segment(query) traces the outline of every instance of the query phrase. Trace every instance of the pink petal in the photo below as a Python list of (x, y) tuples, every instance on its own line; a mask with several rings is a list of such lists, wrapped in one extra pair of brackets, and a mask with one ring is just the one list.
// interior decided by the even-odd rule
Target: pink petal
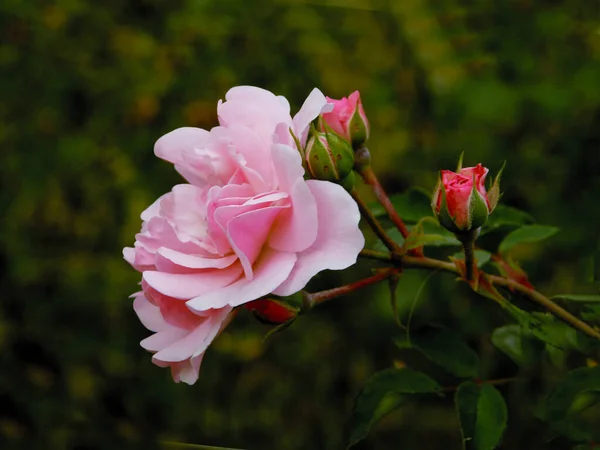
[(235, 307), (261, 297), (270, 293), (287, 279), (296, 261), (295, 253), (278, 252), (270, 249), (265, 249), (253, 267), (254, 275), (253, 281), (243, 278), (232, 284), (221, 289), (217, 289), (192, 299), (187, 302), (188, 307), (193, 311), (203, 311), (212, 308), (219, 308), (229, 305)]
[(190, 299), (226, 286), (238, 279), (242, 274), (243, 270), (241, 264), (235, 264), (224, 269), (218, 270), (211, 270), (200, 273), (184, 274), (175, 274), (152, 271), (145, 271), (142, 279), (159, 292), (167, 296), (179, 299)]
[(271, 227), (276, 218), (285, 207), (281, 206), (270, 206), (241, 214), (230, 220), (227, 224), (227, 234), (231, 245), (238, 257), (244, 269), (246, 277), (251, 280), (253, 276), (252, 266), (264, 245), (271, 230)]
[(162, 247), (158, 249), (156, 256), (156, 267), (158, 271), (172, 273), (187, 273), (180, 269), (189, 269), (197, 271), (197, 269), (224, 269), (234, 263), (237, 259), (237, 255), (232, 255), (221, 257), (209, 258), (198, 255), (182, 253), (166, 247)]
[(157, 352), (177, 342), (186, 337), (189, 333), (188, 329), (174, 327), (162, 330), (146, 338), (140, 342), (141, 347), (152, 352)]
[(211, 133), (222, 138), (228, 140), (236, 152), (243, 157), (240, 166), (244, 169), (251, 169), (259, 174), (264, 186), (270, 186), (274, 175), (270, 159), (270, 150), (271, 140), (265, 140), (253, 130), (243, 125), (234, 124), (226, 128), (222, 127), (212, 128)]
[(317, 207), (316, 202), (303, 177), (304, 171), (298, 151), (288, 146), (280, 144), (274, 144), (272, 150), (273, 160), (279, 183), (280, 190), (289, 193), (292, 206), (289, 210), (282, 212), (274, 225), (269, 241), (269, 245), (276, 250), (290, 252), (298, 252), (306, 249), (313, 244), (317, 236)]
[(357, 205), (348, 193), (339, 185), (325, 181), (309, 180), (307, 183), (317, 203), (318, 209), (318, 235), (316, 240), (310, 248), (298, 254), (298, 260), (287, 280), (272, 293), (284, 296), (292, 294), (302, 289), (314, 275), (325, 269), (338, 270), (344, 269), (354, 264), (360, 251), (364, 245), (364, 238), (358, 226), (360, 215)]
[(177, 165), (183, 163), (182, 153), (187, 150), (192, 149), (198, 146), (204, 146), (209, 136), (209, 132), (203, 129), (190, 127), (183, 127), (174, 130), (164, 135), (156, 141), (154, 148), (154, 152), (156, 156)]
[(302, 145), (306, 144), (309, 128), (309, 124), (321, 114), (332, 111), (333, 109), (333, 105), (328, 103), (326, 98), (320, 90), (316, 88), (314, 88), (309, 95), (298, 112), (293, 119), (293, 129), (294, 133)]
[(165, 362), (175, 362), (182, 361), (189, 358), (196, 357), (204, 353), (210, 344), (221, 330), (221, 326), (233, 308), (225, 307), (218, 310), (214, 310), (213, 314), (207, 317), (199, 323), (199, 325), (185, 336), (160, 350), (153, 357), (154, 360)]
[[(199, 375), (199, 371), (203, 357), (203, 355), (199, 355), (199, 356), (183, 361), (175, 363), (171, 363), (167, 364), (171, 367), (172, 378), (176, 383), (183, 382), (189, 385), (193, 385), (198, 379)], [(154, 360), (155, 364), (160, 365)]]
[(292, 123), (287, 102), (282, 102), (280, 98), (268, 91), (260, 88), (249, 86), (239, 86), (231, 89), (226, 93), (226, 102), (219, 102), (217, 109), (220, 125), (228, 127), (235, 125), (243, 125), (254, 130), (265, 142), (270, 142), (275, 131), (276, 126), (282, 122)]
[(139, 291), (131, 296), (134, 297), (133, 308), (139, 319), (144, 326), (151, 331), (156, 332), (171, 327), (163, 318), (158, 307), (150, 302), (146, 297), (143, 292)]

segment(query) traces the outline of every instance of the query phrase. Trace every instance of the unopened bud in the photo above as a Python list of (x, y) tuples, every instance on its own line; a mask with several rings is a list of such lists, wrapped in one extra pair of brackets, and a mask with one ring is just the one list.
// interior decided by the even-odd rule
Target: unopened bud
[(348, 143), (339, 136), (333, 133), (326, 133), (314, 132), (307, 145), (305, 151), (306, 163), (309, 174), (315, 179), (344, 184), (348, 177), (351, 176), (354, 165), (354, 152)]
[[(322, 114), (322, 118), (326, 126), (330, 128), (352, 145), (355, 150), (359, 149), (368, 139), (370, 134), (370, 125), (365, 113), (360, 97), (359, 91), (355, 91), (350, 96), (338, 100), (327, 97), (327, 102), (335, 105), (331, 112)], [(321, 131), (326, 131), (324, 126)]]

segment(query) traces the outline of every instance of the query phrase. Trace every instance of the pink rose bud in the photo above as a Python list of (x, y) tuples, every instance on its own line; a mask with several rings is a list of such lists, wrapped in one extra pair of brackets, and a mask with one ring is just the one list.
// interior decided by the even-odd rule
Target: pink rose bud
[(344, 97), (340, 101), (326, 97), (328, 102), (334, 105), (332, 112), (322, 114), (322, 118), (326, 125), (351, 144), (355, 150), (359, 148), (368, 140), (370, 133), (370, 126), (362, 105), (359, 91), (354, 91), (348, 98)]
[(334, 133), (322, 133), (313, 131), (313, 135), (308, 142), (305, 151), (306, 164), (308, 171), (312, 178), (319, 180), (329, 181), (345, 185), (349, 181), (353, 178), (352, 173), (354, 165), (354, 151), (346, 141)]
[(280, 325), (291, 321), (295, 319), (299, 313), (299, 309), (294, 306), (279, 299), (273, 298), (266, 298), (250, 302), (244, 305), (244, 307), (254, 314), (261, 322), (271, 325)]
[(483, 183), (489, 170), (479, 164), (475, 167), (463, 168), (457, 173), (444, 169), (440, 173), (440, 179), (434, 193), (432, 201), (432, 207), (442, 226), (451, 231), (458, 234), (466, 233), (482, 226), (493, 208)]

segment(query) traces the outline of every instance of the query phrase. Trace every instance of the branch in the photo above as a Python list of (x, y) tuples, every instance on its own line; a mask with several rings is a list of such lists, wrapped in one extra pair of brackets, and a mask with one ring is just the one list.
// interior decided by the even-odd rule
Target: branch
[(378, 237), (390, 251), (398, 251), (402, 248), (396, 243), (395, 243), (383, 228), (380, 223), (359, 195), (355, 189), (352, 189), (351, 194), (358, 206), (361, 214)]
[(305, 293), (305, 301), (308, 303), (309, 307), (319, 304), (332, 299), (355, 291), (359, 289), (376, 283), (392, 277), (402, 270), (398, 267), (380, 270), (373, 276), (359, 280), (350, 284), (331, 289), (313, 293)]
[[(600, 339), (600, 332), (595, 329), (552, 301), (547, 297), (534, 289), (530, 289), (516, 281), (499, 276), (480, 272), (482, 276), (486, 277), (493, 285), (509, 288), (519, 292), (527, 297), (534, 302), (544, 307), (555, 316), (582, 332), (597, 339)], [(450, 273), (459, 274), (456, 266), (452, 263), (426, 257), (417, 257), (406, 255), (402, 255), (396, 252), (388, 254), (369, 250), (363, 250), (360, 254), (371, 259), (376, 259), (382, 261), (395, 263), (404, 269), (409, 268), (416, 268), (442, 270)]]

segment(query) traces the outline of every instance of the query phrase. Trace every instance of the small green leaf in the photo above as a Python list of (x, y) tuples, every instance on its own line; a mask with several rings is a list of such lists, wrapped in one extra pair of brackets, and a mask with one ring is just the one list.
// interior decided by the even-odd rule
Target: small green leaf
[(437, 383), (426, 375), (408, 368), (402, 369), (388, 369), (374, 374), (366, 383), (356, 400), (351, 420), (351, 432), (349, 440), (349, 447), (364, 439), (373, 425), (385, 415), (403, 404), (407, 400), (405, 394), (420, 394), (439, 393), (441, 389)]
[(447, 328), (427, 327), (410, 334), (410, 341), (413, 347), (421, 352), (432, 361), (456, 376), (463, 378), (473, 378), (478, 375), (479, 367), (479, 359), (477, 353), (467, 346), (457, 334)]
[(600, 302), (600, 295), (585, 294), (579, 295), (581, 294), (561, 294), (559, 295), (555, 295), (551, 298), (554, 300), (566, 300), (574, 302), (583, 303), (596, 303)]
[(500, 350), (513, 360), (518, 366), (525, 366), (535, 361), (543, 349), (543, 344), (536, 340), (529, 331), (524, 330), (519, 324), (512, 324), (502, 327), (496, 328), (492, 334), (491, 339), (492, 343)]
[(504, 253), (511, 249), (515, 246), (520, 244), (536, 242), (548, 238), (558, 232), (558, 228), (549, 226), (535, 225), (528, 225), (514, 231), (504, 238), (499, 247), (500, 253)]
[[(474, 254), (477, 261), (477, 266), (480, 268), (488, 262), (491, 258), (491, 253), (485, 250), (479, 250), (479, 249), (474, 251)], [(464, 261), (464, 254), (463, 252), (459, 252), (455, 254), (452, 256), (456, 259), (463, 259)]]
[(493, 450), (498, 444), (506, 426), (507, 418), (507, 410), (505, 402), (502, 396), (496, 388), (487, 384), (480, 386), (473, 382), (468, 381), (461, 384), (456, 392), (455, 402), (461, 425), (463, 437), (463, 449), (468, 450)]

